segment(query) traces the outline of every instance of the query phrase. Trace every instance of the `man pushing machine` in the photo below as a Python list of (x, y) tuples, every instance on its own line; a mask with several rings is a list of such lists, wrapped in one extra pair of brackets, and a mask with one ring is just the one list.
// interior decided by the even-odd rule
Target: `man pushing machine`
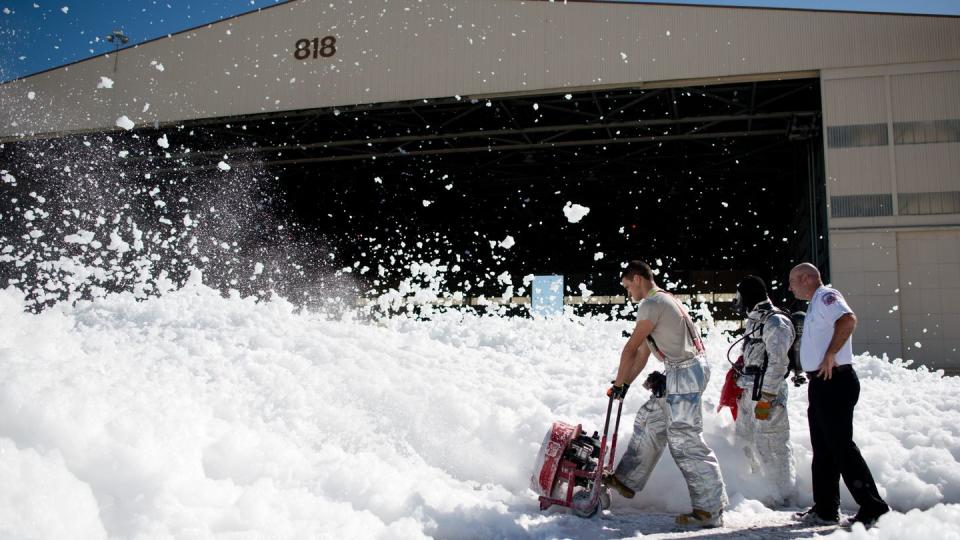
[(653, 395), (639, 410), (634, 423), (634, 431), (626, 452), (614, 472), (604, 478), (604, 483), (626, 498), (631, 498), (645, 486), (666, 445), (687, 483), (692, 505), (692, 512), (677, 516), (676, 524), (687, 527), (717, 527), (722, 525), (722, 511), (728, 501), (720, 469), (715, 455), (702, 438), (702, 395), (709, 377), (709, 368), (703, 360), (703, 349), (696, 326), (678, 300), (657, 286), (650, 266), (640, 261), (630, 261), (623, 272), (621, 282), (631, 298), (639, 302), (636, 325), (621, 354), (617, 376), (607, 394), (617, 399), (623, 399), (629, 387), (646, 365), (651, 352), (665, 364), (665, 376), (654, 372), (645, 385), (653, 390)]

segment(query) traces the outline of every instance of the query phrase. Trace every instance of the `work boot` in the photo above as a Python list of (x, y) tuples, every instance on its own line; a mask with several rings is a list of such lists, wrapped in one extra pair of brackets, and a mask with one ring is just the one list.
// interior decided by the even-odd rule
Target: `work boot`
[(691, 513), (678, 515), (675, 520), (676, 524), (683, 527), (693, 527), (710, 528), (719, 527), (723, 526), (722, 511), (715, 514), (697, 509), (693, 509)]
[(868, 510), (861, 508), (854, 517), (847, 521), (846, 526), (852, 526), (856, 523), (862, 523), (867, 528), (871, 528), (881, 516), (889, 511), (889, 507), (885, 505), (884, 506), (875, 510)]
[(795, 513), (794, 518), (800, 522), (812, 525), (835, 525), (839, 524), (839, 513), (830, 514), (825, 516), (820, 514), (815, 505), (809, 509), (805, 511)]
[(605, 474), (602, 480), (604, 485), (615, 490), (622, 496), (629, 499), (635, 497), (635, 491), (624, 484), (613, 474)]

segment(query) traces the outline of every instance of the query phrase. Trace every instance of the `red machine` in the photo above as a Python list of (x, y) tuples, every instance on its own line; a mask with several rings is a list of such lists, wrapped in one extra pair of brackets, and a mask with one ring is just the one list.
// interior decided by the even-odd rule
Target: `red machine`
[(581, 517), (592, 517), (600, 508), (607, 509), (610, 504), (609, 491), (602, 483), (603, 472), (612, 472), (618, 431), (623, 402), (619, 399), (614, 430), (609, 447), (607, 443), (608, 431), (614, 399), (609, 399), (602, 438), (596, 431), (590, 436), (584, 434), (581, 425), (574, 426), (561, 422), (555, 422), (546, 436), (537, 459), (531, 481), (531, 488), (538, 493), (541, 511), (555, 504), (572, 509), (574, 514)]

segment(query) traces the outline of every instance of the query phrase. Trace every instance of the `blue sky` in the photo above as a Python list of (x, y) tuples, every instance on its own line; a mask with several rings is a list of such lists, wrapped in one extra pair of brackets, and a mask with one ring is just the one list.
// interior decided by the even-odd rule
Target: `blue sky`
[[(114, 29), (122, 29), (130, 38), (132, 44), (279, 3), (284, 0), (32, 0), (0, 0), (0, 49), (13, 52), (0, 55), (0, 80), (12, 79), (110, 51), (114, 46), (102, 39)], [(774, 0), (721, 1), (715, 0), (678, 0), (660, 3), (726, 5), (791, 8), (960, 15), (960, 0), (808, 0), (804, 1)]]

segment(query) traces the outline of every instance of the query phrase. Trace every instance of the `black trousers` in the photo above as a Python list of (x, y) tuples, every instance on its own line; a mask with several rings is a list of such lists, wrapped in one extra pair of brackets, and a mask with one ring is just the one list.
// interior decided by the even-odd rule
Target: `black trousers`
[(851, 365), (834, 370), (831, 380), (824, 380), (811, 373), (808, 391), (808, 419), (813, 453), (812, 468), (813, 497), (817, 513), (825, 518), (838, 515), (840, 503), (839, 481), (841, 477), (862, 511), (870, 514), (884, 512), (888, 507), (879, 494), (872, 475), (857, 446), (853, 440), (853, 416), (860, 392), (859, 380)]

